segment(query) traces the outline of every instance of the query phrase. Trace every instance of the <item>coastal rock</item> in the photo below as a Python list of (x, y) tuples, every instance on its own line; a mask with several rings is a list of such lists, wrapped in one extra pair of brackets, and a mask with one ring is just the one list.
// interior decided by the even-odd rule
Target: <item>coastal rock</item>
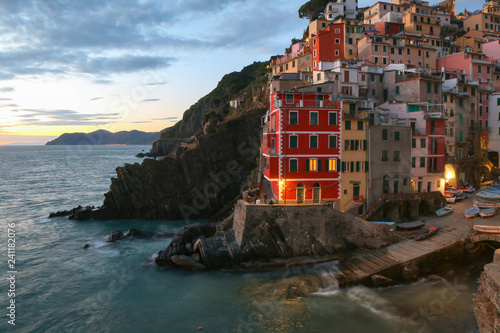
[(140, 164), (127, 165), (117, 168), (117, 178), (113, 178), (109, 192), (105, 194), (104, 206), (91, 214), (95, 218), (129, 218), (174, 220), (183, 219), (188, 220), (211, 217), (241, 193), (241, 186), (246, 180), (251, 171), (256, 168), (260, 149), (260, 121), (266, 110), (258, 109), (246, 112), (239, 117), (225, 122), (218, 128), (217, 132), (207, 137), (201, 137), (196, 147), (187, 151), (176, 157), (168, 156), (158, 160), (146, 159)]
[(391, 286), (396, 284), (394, 280), (391, 279), (384, 276), (375, 274), (371, 276), (372, 283), (374, 287), (384, 287)]
[(125, 238), (125, 236), (122, 231), (118, 230), (114, 230), (116, 231), (112, 231), (107, 237), (107, 241), (110, 242), (114, 242), (118, 240), (121, 240)]
[(419, 275), (419, 267), (415, 265), (409, 265), (411, 266), (407, 266), (403, 267), (402, 272), (402, 278), (408, 281), (413, 281), (418, 279)]
[(129, 236), (135, 237), (139, 237), (143, 235), (142, 231), (139, 229), (131, 228), (125, 233), (125, 237), (131, 237)]
[(202, 264), (190, 257), (185, 255), (175, 255), (170, 258), (170, 259), (174, 264), (184, 269), (193, 270), (205, 270), (206, 266)]
[(89, 244), (88, 242), (84, 244), (83, 249), (87, 249), (90, 248), (90, 242)]

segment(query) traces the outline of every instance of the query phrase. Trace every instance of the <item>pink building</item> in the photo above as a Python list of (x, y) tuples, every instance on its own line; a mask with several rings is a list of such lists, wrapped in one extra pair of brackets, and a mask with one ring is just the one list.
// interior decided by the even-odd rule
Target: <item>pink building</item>
[(445, 71), (456, 71), (466, 75), (466, 79), (469, 81), (477, 81), (480, 83), (491, 83), (494, 77), (493, 75), (495, 71), (493, 61), (482, 53), (462, 52), (461, 53), (453, 54), (439, 58), (436, 62), (438, 68), (444, 68)]
[(483, 44), (483, 48), (482, 50), (484, 54), (493, 60), (500, 60), (500, 40), (497, 40), (493, 41), (487, 42)]

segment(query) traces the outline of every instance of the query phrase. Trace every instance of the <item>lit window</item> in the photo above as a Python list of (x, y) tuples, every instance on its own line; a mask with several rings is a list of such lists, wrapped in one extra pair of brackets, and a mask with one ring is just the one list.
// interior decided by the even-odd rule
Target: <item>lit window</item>
[(328, 171), (336, 171), (337, 169), (337, 163), (336, 159), (328, 159)]
[(318, 171), (318, 160), (316, 159), (309, 159), (309, 171), (314, 172)]

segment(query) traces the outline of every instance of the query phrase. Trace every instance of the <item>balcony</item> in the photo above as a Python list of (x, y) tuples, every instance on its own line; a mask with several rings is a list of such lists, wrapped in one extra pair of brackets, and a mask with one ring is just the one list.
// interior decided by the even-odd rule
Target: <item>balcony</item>
[(429, 167), (427, 170), (428, 173), (443, 173), (444, 171), (444, 167)]

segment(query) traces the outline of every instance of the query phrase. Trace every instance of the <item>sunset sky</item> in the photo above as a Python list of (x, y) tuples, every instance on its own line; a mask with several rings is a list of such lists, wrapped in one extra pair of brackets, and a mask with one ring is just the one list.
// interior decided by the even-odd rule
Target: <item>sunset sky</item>
[[(90, 132), (101, 128), (114, 132), (124, 130), (159, 131), (174, 124), (188, 107), (213, 89), (224, 74), (241, 69), (254, 61), (266, 61), (274, 54), (282, 54), (292, 38), (300, 38), (308, 22), (298, 18), (297, 10), (306, 0), (156, 0), (85, 0), (40, 0), (22, 1), (0, 0), (0, 144), (42, 144), (66, 132)], [(484, 2), (467, 3), (467, 10), (478, 9)], [(463, 11), (466, 1), (456, 1), (457, 12)], [(360, 1), (360, 8), (376, 1)]]

